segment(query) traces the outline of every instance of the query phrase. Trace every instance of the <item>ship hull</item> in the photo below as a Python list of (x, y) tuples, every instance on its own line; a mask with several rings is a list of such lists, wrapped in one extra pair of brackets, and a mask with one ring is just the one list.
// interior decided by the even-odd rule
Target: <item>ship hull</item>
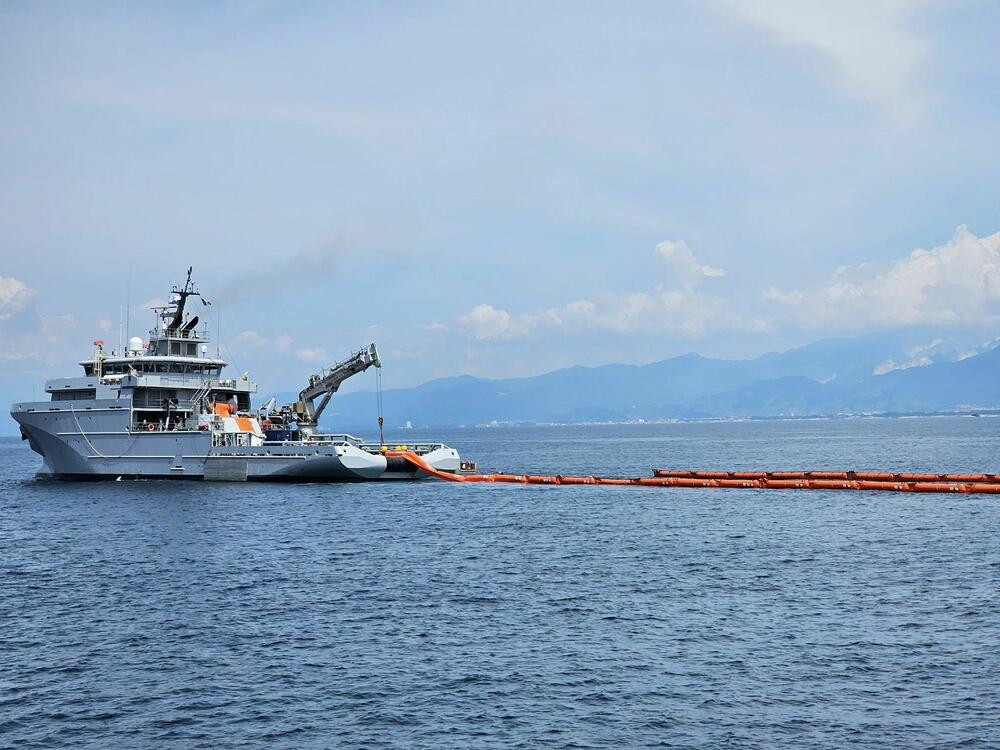
[[(427, 476), (424, 472), (380, 454), (343, 441), (292, 441), (254, 446), (213, 447), (211, 434), (203, 431), (179, 430), (131, 433), (127, 428), (130, 411), (113, 403), (90, 402), (92, 406), (82, 409), (54, 408), (44, 403), (16, 405), (11, 414), (21, 427), (22, 435), (43, 460), (38, 477), (79, 481), (130, 479), (177, 479), (219, 481), (306, 482), (346, 482), (419, 479)], [(461, 463), (456, 450), (442, 446), (424, 454), (423, 458), (437, 470), (457, 472)]]

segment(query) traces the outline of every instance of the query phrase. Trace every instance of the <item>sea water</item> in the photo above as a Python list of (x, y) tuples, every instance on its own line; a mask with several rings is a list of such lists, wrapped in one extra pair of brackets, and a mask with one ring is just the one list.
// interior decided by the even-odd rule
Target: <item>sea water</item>
[[(168, 481), (73, 483), (34, 480), (39, 459), (16, 439), (0, 440), (0, 746), (16, 748), (213, 748), (246, 747), (555, 748), (620, 747), (834, 748), (997, 747), (1000, 743), (1000, 496), (576, 486), (462, 485), (442, 482), (324, 485), (222, 484)], [(652, 467), (691, 469), (827, 469), (1000, 472), (997, 419), (939, 418), (399, 431), (394, 444), (440, 437), (489, 471), (647, 476)]]

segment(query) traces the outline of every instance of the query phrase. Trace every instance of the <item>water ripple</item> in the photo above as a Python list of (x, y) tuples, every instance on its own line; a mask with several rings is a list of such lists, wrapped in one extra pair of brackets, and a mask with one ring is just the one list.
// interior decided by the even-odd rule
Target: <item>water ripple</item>
[[(983, 748), (1000, 746), (1000, 597), (1000, 504), (994, 496), (948, 497), (862, 493), (660, 490), (614, 487), (454, 486), (440, 483), (326, 486), (220, 485), (165, 483), (66, 484), (26, 480), (38, 464), (19, 440), (0, 440), (0, 748), (130, 747), (683, 748)], [(653, 463), (686, 468), (815, 468), (995, 471), (996, 420), (939, 420), (460, 430), (445, 437), (489, 468), (568, 473), (645, 474)]]

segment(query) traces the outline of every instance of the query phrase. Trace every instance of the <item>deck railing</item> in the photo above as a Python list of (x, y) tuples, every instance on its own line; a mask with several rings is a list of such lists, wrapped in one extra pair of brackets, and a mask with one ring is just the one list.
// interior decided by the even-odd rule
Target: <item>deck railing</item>
[(162, 340), (167, 338), (194, 341), (201, 343), (206, 343), (210, 341), (210, 336), (206, 327), (201, 330), (193, 329), (185, 331), (181, 328), (169, 328), (167, 329), (155, 328), (149, 330), (149, 336), (150, 340)]
[(441, 443), (406, 443), (408, 444), (389, 442), (380, 444), (370, 442), (353, 435), (343, 433), (341, 434), (314, 434), (304, 441), (300, 439), (294, 440), (279, 440), (265, 441), (265, 445), (279, 445), (307, 443), (321, 445), (347, 445), (358, 448), (367, 452), (377, 454), (385, 450), (410, 450), (418, 454), (425, 454), (446, 446)]

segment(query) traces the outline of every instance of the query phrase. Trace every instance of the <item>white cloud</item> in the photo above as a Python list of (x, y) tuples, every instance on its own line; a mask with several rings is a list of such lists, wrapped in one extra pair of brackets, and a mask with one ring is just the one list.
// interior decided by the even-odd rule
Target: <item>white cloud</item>
[(757, 317), (745, 318), (736, 313), (724, 299), (691, 289), (652, 292), (604, 293), (591, 300), (582, 300), (545, 311), (541, 319), (551, 321), (567, 330), (596, 330), (625, 335), (636, 334), (654, 335), (675, 334), (694, 339), (714, 330), (751, 330), (761, 332), (767, 330), (767, 322)]
[(419, 327), (424, 330), (432, 332), (443, 332), (448, 330), (448, 326), (440, 322), (435, 321), (427, 324), (420, 324)]
[(61, 340), (62, 336), (76, 329), (76, 321), (73, 315), (69, 314), (63, 314), (51, 316), (41, 316), (41, 330), (47, 342), (51, 343), (55, 343)]
[(770, 286), (766, 290), (764, 294), (765, 299), (783, 304), (796, 305), (801, 304), (804, 298), (803, 292), (797, 290), (793, 290), (786, 292), (779, 289), (774, 286)]
[[(45, 315), (39, 313), (32, 303), (36, 292), (16, 278), (0, 276), (0, 361), (37, 360), (47, 362), (56, 362), (64, 358), (67, 347), (71, 345), (70, 337), (77, 333), (78, 328), (76, 319), (70, 314)], [(98, 320), (95, 327), (101, 327)]]
[(674, 271), (684, 280), (695, 281), (703, 277), (711, 278), (724, 276), (724, 271), (699, 262), (693, 252), (682, 239), (678, 241), (665, 241), (656, 245), (655, 252), (658, 256), (667, 261)]
[(780, 42), (791, 45), (800, 45), (820, 51), (834, 64), (841, 85), (851, 95), (871, 102), (894, 116), (905, 116), (920, 108), (922, 95), (918, 73), (930, 50), (929, 43), (908, 26), (913, 11), (928, 3), (909, 0), (881, 0), (877, 2), (862, 0), (842, 0), (835, 2), (820, 0), (731, 0), (725, 5), (750, 21), (774, 33)]
[(1000, 232), (979, 239), (961, 225), (950, 241), (930, 250), (917, 249), (907, 257), (885, 264), (866, 264), (838, 268), (828, 280), (810, 289), (785, 291), (772, 287), (765, 292), (765, 298), (791, 310), (806, 324), (818, 327), (828, 325), (841, 329), (859, 329), (871, 326), (889, 327), (916, 324), (990, 323), (1000, 321)]
[(23, 282), (15, 278), (0, 276), (0, 321), (9, 319), (13, 314), (22, 310), (24, 306), (34, 295), (34, 291)]
[(237, 354), (245, 354), (260, 351), (288, 351), (294, 339), (286, 333), (273, 338), (261, 335), (257, 330), (248, 329), (241, 332), (228, 342), (226, 348)]
[(760, 317), (744, 317), (736, 313), (726, 301), (719, 297), (703, 293), (698, 288), (702, 280), (721, 277), (724, 271), (701, 263), (684, 241), (666, 241), (658, 244), (653, 252), (669, 264), (669, 283), (680, 288), (668, 288), (665, 283), (656, 284), (652, 291), (604, 292), (591, 299), (584, 299), (533, 313), (515, 315), (487, 304), (480, 304), (458, 319), (470, 337), (477, 339), (510, 339), (538, 332), (557, 330), (568, 332), (601, 331), (623, 335), (636, 334), (651, 335), (674, 334), (694, 339), (712, 330), (747, 330), (761, 332), (768, 330), (768, 323)]
[(495, 308), (489, 304), (479, 304), (467, 313), (459, 317), (459, 322), (471, 338), (483, 340), (492, 339), (507, 339), (521, 336), (529, 332), (537, 323), (537, 319), (533, 316), (524, 314), (513, 316), (505, 310)]
[(89, 351), (91, 338), (74, 341), (74, 337), (80, 335), (79, 326), (75, 318), (71, 314), (52, 315), (26, 314), (17, 317), (9, 316), (0, 319), (0, 360), (34, 360), (50, 363), (65, 361), (67, 352), (77, 353)]
[(324, 360), (326, 360), (328, 356), (326, 351), (321, 348), (302, 348), (295, 351), (295, 356), (300, 360), (304, 362), (314, 362)]

